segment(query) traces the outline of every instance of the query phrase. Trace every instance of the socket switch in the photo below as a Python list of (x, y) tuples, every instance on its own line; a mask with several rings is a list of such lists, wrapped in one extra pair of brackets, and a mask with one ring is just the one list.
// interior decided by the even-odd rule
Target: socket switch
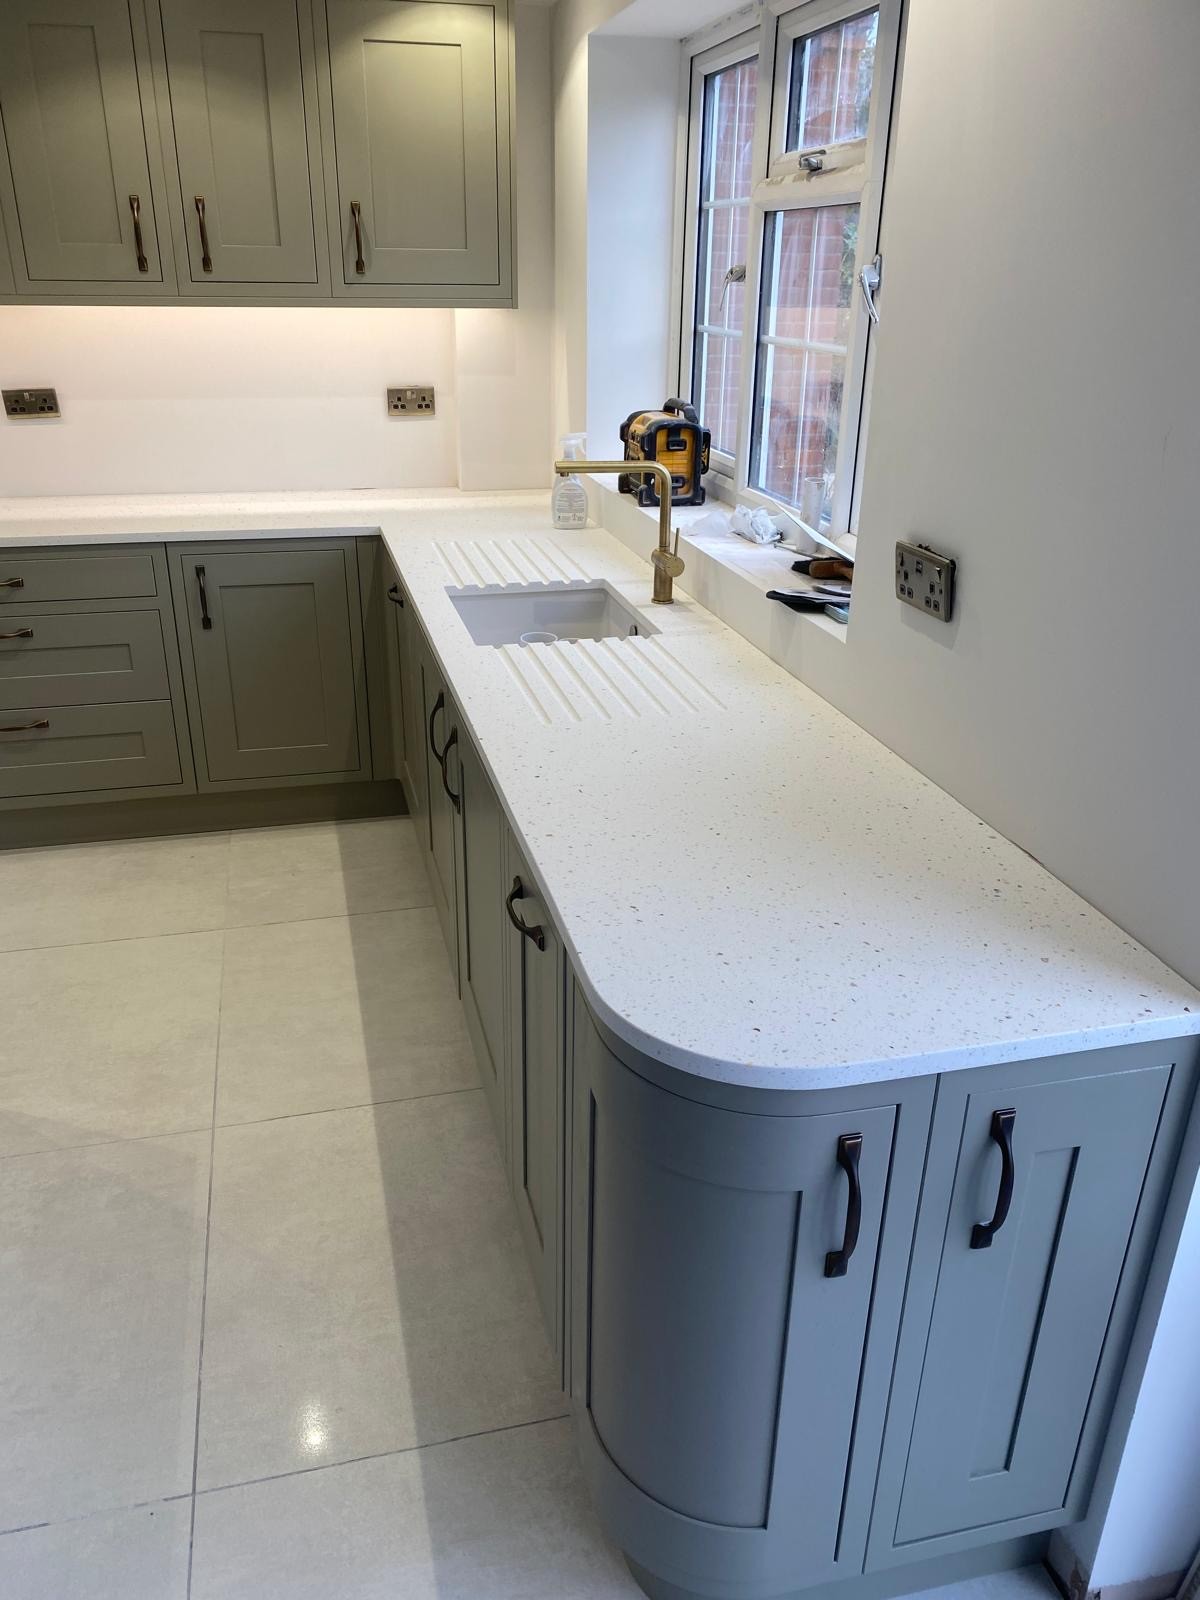
[(2, 393), (5, 416), (11, 419), (56, 418), (61, 415), (56, 390), (52, 388), (36, 388), (32, 389), (4, 389)]
[(387, 407), (389, 415), (399, 417), (434, 416), (436, 411), (434, 386), (408, 386), (387, 389)]
[(896, 591), (898, 598), (940, 621), (948, 622), (951, 618), (955, 595), (956, 560), (934, 551), (929, 546), (898, 541), (896, 545)]

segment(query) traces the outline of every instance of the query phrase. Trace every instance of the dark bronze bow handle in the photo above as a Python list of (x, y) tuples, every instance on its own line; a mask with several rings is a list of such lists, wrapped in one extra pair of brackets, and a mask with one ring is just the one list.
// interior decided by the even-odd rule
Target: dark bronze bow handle
[(355, 271), (358, 276), (365, 276), (366, 270), (364, 252), (361, 213), (361, 203), (351, 200), (350, 207), (354, 228), (356, 251)]
[(447, 771), (447, 759), (452, 748), (458, 744), (458, 729), (453, 727), (441, 754), (440, 761), (443, 789), (457, 812), (461, 813), (462, 800), (461, 795), (454, 792), (449, 783)]
[(212, 274), (213, 268), (206, 218), (206, 204), (204, 195), (195, 195), (194, 202), (198, 220), (202, 252), (202, 269), (205, 274)]
[(995, 1236), (1007, 1221), (1013, 1195), (1015, 1172), (1012, 1137), (1015, 1120), (1015, 1109), (1008, 1109), (993, 1111), (990, 1128), (990, 1138), (1000, 1149), (1002, 1166), (1000, 1185), (994, 1213), (990, 1223), (973, 1225), (970, 1241), (971, 1250), (989, 1248)]
[(544, 952), (546, 945), (544, 929), (540, 925), (532, 926), (525, 923), (516, 913), (515, 902), (523, 898), (526, 891), (519, 876), (514, 878), (512, 889), (506, 898), (505, 904), (509, 918), (513, 926), (525, 937), (531, 940), (539, 950)]
[(861, 1224), (862, 1199), (859, 1166), (862, 1144), (862, 1134), (855, 1133), (839, 1136), (836, 1157), (839, 1167), (845, 1172), (849, 1186), (845, 1230), (841, 1249), (827, 1253), (825, 1260), (824, 1277), (829, 1278), (845, 1276), (851, 1259), (857, 1247)]

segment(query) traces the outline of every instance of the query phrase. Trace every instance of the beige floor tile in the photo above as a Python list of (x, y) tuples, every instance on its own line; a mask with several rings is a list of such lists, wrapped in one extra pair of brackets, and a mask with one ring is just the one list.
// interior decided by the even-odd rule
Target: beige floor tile
[(132, 840), (0, 853), (0, 949), (20, 949), (220, 928), (224, 919), (229, 835), (225, 832), (172, 838)]
[(226, 935), (217, 1111), (218, 1122), (229, 1123), (474, 1087), (479, 1080), (434, 910), (420, 909), (230, 930)]
[(238, 831), (232, 835), (226, 921), (229, 927), (428, 905), (432, 900), (412, 821), (407, 816)]
[(0, 991), (4, 996), (4, 1018), (0, 1041), (0, 1155), (211, 1127), (218, 1030), (223, 933), (215, 932), (0, 953)]
[(545, 1418), (565, 1408), (534, 1298), (483, 1093), (471, 1092), (217, 1130), (200, 1429), (199, 1482), (212, 1487)]
[(190, 1499), (186, 1499), (133, 1510), (100, 1514), (70, 1522), (13, 1533), (0, 1539), (0, 1594), (7, 1600), (186, 1600), (190, 1525)]
[(197, 1503), (192, 1600), (378, 1600), (640, 1600), (641, 1594), (597, 1525), (581, 1481), (568, 1421), (500, 1433), (200, 1496)]
[(191, 1484), (211, 1134), (200, 1133), (0, 1159), (0, 1305), (0, 1506), (9, 1529), (138, 1504), (189, 1491)]

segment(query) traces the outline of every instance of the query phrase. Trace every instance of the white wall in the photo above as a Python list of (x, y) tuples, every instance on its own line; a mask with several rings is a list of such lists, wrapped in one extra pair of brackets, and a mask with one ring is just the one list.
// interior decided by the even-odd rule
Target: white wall
[(654, 38), (594, 37), (589, 48), (588, 127), (588, 217), (615, 220), (589, 229), (587, 241), (587, 343), (586, 428), (592, 456), (621, 456), (619, 425), (634, 411), (660, 406), (675, 386), (668, 378), (668, 338), (662, 315), (678, 273), (673, 237), (676, 185), (676, 163), (658, 158), (660, 150), (674, 150), (678, 133), (679, 42)]
[[(1200, 628), (1196, 622), (1200, 580), (1200, 220), (1193, 169), (1200, 144), (1200, 9), (1195, 0), (971, 0), (910, 0), (906, 55), (884, 212), (885, 280), (861, 521), (854, 615), (845, 640), (777, 612), (771, 630), (795, 641), (784, 653), (797, 675), (1033, 855), (1182, 973), (1200, 983)], [(1113, 1585), (1177, 1570), (1200, 1535), (1200, 1219), (1194, 1209), (1160, 1319), (1111, 1509), (1097, 1540), (1093, 1582)], [(952, 626), (935, 625), (895, 602), (891, 585), (894, 540), (917, 536), (959, 556), (960, 604)], [(568, 362), (568, 396), (575, 419), (588, 391)], [(619, 227), (619, 217), (592, 215), (589, 230)], [(577, 306), (560, 304), (578, 341)], [(578, 164), (579, 125), (565, 131)]]
[[(0, 495), (420, 487), (508, 488), (545, 486), (551, 449), (552, 221), (549, 124), (549, 15), (544, 8), (519, 4), (516, 8), (518, 272), (518, 311), (410, 311), (354, 308), (0, 307), (0, 382), (4, 386), (55, 385), (64, 411), (62, 422), (0, 425)], [(436, 384), (437, 418), (406, 422), (386, 416), (384, 388), (403, 382)]]
[(622, 10), (629, 0), (559, 0), (553, 11), (552, 74), (553, 78), (555, 298), (554, 353), (554, 414), (556, 434), (587, 430), (588, 299), (588, 129), (589, 34)]

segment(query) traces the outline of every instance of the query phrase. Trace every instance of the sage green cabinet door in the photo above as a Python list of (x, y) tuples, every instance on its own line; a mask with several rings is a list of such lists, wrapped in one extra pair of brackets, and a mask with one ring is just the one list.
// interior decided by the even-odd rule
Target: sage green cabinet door
[(161, 286), (163, 280), (132, 20), (128, 0), (5, 0), (0, 7), (0, 103), (9, 154), (16, 215), (8, 218), (18, 270), (34, 290), (75, 282)]
[(508, 224), (506, 33), (501, 41), (496, 17), (507, 18), (504, 5), (408, 0), (325, 0), (329, 34), (337, 193), (330, 196), (331, 234), (345, 285), (371, 289), (380, 286), (495, 286), (501, 285), (502, 231)]
[(402, 707), (404, 759), (401, 774), (409, 807), (419, 839), (428, 851), (429, 818), (427, 747), (424, 724), (421, 642), (421, 630), (408, 603), (397, 611), (395, 623), (399, 645), (400, 673), (403, 689)]
[(461, 798), (458, 826), (457, 882), (461, 997), (480, 1075), (490, 1105), (502, 1148), (507, 1149), (506, 1037), (504, 973), (505, 909), (504, 847), (506, 826), (499, 801), (470, 737), (462, 731), (457, 747), (457, 788)]
[(314, 284), (318, 281), (310, 142), (316, 143), (314, 75), (302, 52), (298, 0), (159, 0), (190, 281), (195, 285), (273, 283)]
[(354, 545), (349, 542), (304, 549), (194, 547), (172, 554), (176, 608), (190, 651), (190, 685), (202, 738), (196, 761), (210, 788), (247, 780), (357, 778), (371, 775), (359, 691), (361, 644)]
[(423, 639), (420, 652), (427, 803), (427, 865), (435, 907), (440, 920), (449, 958), (457, 980), (459, 973), (457, 925), (457, 897), (455, 855), (456, 813), (458, 804), (456, 747), (459, 739), (454, 707), (431, 651)]
[[(955, 1536), (977, 1544), (1074, 1520), (1086, 1507), (1070, 1504), (1073, 1488), (1087, 1494), (1091, 1465), (1083, 1440), (1105, 1347), (1121, 1349), (1125, 1330), (1114, 1323), (1114, 1307), (1124, 1273), (1136, 1277), (1142, 1265), (1131, 1245), (1172, 1077), (1170, 1063), (1141, 1070), (1071, 1077), (1063, 1062), (1041, 1064), (1057, 1081), (1030, 1082), (1029, 1068), (978, 1074), (958, 1073), (942, 1081), (914, 1254), (913, 1314), (906, 1308), (897, 1394), (904, 1393), (904, 1364), (922, 1361), (914, 1411), (894, 1404), (888, 1433), (912, 1427), (900, 1487), (885, 1464), (877, 1514), (897, 1549)], [(988, 1245), (986, 1226), (1004, 1213), (1004, 1129), (994, 1118), (1011, 1116), (1011, 1205)], [(935, 1284), (930, 1322), (919, 1310), (923, 1284)]]
[(550, 1343), (561, 1362), (563, 1355), (563, 1251), (565, 1195), (565, 962), (561, 939), (530, 872), (509, 835), (508, 870), (511, 916), (507, 923), (511, 1080), (511, 1130), (509, 1140), (509, 1171), (522, 1234)]

